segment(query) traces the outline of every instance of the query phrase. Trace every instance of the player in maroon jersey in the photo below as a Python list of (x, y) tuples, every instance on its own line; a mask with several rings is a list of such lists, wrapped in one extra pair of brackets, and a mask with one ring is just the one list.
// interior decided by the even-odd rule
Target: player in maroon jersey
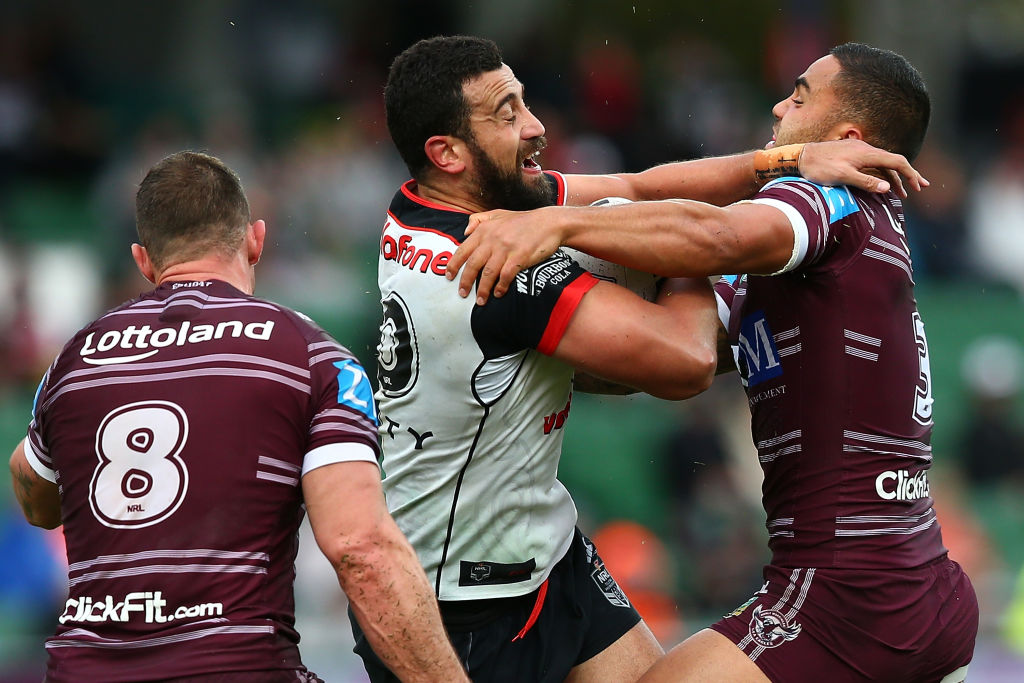
[(158, 287), (110, 311), (75, 334), (50, 367), (37, 394), (28, 435), (16, 448), (10, 462), (15, 492), (29, 522), (45, 528), (64, 527), (69, 565), (69, 595), (54, 636), (48, 639), (48, 681), (320, 681), (300, 662), (292, 592), (298, 528), (306, 508), (317, 543), (335, 568), (341, 586), (379, 656), (403, 681), (467, 680), (444, 631), (432, 591), (412, 549), (387, 512), (380, 485), (375, 410), (370, 385), (359, 361), (305, 316), (253, 296), (254, 268), (264, 247), (265, 223), (252, 220), (239, 177), (216, 158), (184, 151), (165, 158), (149, 171), (136, 194), (140, 243), (131, 248), (140, 272)]
[[(476, 230), (449, 262), (452, 274), (465, 263), (461, 283), (463, 290), (483, 270), (477, 292), (501, 294), (510, 276), (563, 243), (629, 266), (668, 276), (740, 273), (716, 284), (721, 319), (752, 410), (752, 433), (764, 473), (763, 495), (772, 559), (764, 571), (765, 585), (746, 603), (675, 648), (645, 676), (644, 681), (809, 681), (824, 673), (834, 680), (964, 681), (978, 629), (978, 604), (969, 579), (944, 549), (930, 494), (932, 394), (927, 341), (913, 291), (913, 272), (900, 198), (784, 177), (769, 182), (752, 200), (720, 208), (691, 201), (650, 202), (596, 209), (547, 208), (527, 214), (493, 213), (475, 217)], [(857, 138), (913, 159), (922, 145), (931, 107), (923, 79), (904, 58), (891, 52), (853, 43), (836, 47), (796, 79), (794, 93), (774, 106), (775, 137), (765, 154), (799, 158), (802, 142)]]

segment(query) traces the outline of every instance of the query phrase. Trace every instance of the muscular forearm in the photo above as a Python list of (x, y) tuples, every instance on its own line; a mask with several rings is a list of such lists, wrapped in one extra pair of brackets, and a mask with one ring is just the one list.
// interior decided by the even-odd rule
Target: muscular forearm
[(644, 271), (671, 277), (695, 277), (719, 273), (729, 249), (730, 234), (734, 231), (722, 220), (716, 220), (721, 210), (708, 205), (691, 202), (646, 202), (598, 208), (583, 207), (559, 211), (551, 228), (561, 243), (602, 258)]
[(723, 208), (689, 200), (669, 200), (593, 208), (561, 209), (551, 228), (555, 239), (566, 245), (608, 260), (644, 271), (671, 277), (696, 277), (735, 273), (767, 274), (775, 272), (789, 260), (793, 246), (793, 230), (782, 212), (747, 202)]
[(750, 197), (760, 188), (762, 182), (757, 180), (753, 171), (754, 151), (730, 156), (709, 158), (665, 164), (634, 174), (623, 174), (619, 177), (623, 178), (633, 190), (632, 200), (657, 200), (673, 198), (692, 199), (722, 206)]
[(339, 580), (363, 631), (378, 657), (403, 681), (464, 681), (468, 680), (443, 628), (435, 597), (412, 549), (396, 529), (387, 531), (364, 552), (345, 554), (336, 564)]

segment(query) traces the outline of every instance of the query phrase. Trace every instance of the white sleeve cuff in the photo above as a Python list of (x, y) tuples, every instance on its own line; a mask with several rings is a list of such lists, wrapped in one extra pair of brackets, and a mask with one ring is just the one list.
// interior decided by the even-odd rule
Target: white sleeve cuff
[(783, 267), (770, 275), (778, 275), (793, 270), (802, 262), (806, 255), (808, 247), (808, 236), (806, 223), (802, 215), (794, 207), (787, 203), (773, 198), (764, 197), (751, 200), (755, 203), (774, 207), (783, 212), (787, 217), (794, 232), (794, 239), (793, 250), (789, 260)]
[(52, 483), (56, 484), (56, 474), (52, 469), (43, 464), (33, 449), (29, 439), (24, 439), (24, 450), (27, 462), (40, 477)]
[(306, 453), (303, 462), (301, 474), (304, 475), (313, 470), (328, 465), (343, 462), (351, 462), (364, 461), (378, 464), (375, 450), (363, 443), (333, 443), (318, 447)]

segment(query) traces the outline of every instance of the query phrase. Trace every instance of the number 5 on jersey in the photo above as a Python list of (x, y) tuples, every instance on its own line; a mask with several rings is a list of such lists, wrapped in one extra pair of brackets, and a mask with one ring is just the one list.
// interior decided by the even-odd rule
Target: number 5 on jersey
[(110, 412), (102, 421), (96, 435), (96, 453), (99, 461), (90, 483), (89, 500), (94, 516), (104, 525), (113, 528), (141, 528), (156, 524), (175, 512), (183, 500), (188, 487), (188, 470), (179, 456), (188, 437), (188, 420), (182, 408), (174, 403), (162, 401), (144, 401), (123, 406)]

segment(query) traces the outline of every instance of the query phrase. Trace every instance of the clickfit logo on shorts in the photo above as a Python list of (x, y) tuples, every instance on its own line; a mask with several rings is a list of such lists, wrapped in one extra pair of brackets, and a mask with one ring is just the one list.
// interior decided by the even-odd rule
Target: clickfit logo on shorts
[[(256, 340), (269, 340), (275, 323), (271, 321), (246, 323), (236, 320), (191, 326), (190, 321), (184, 321), (179, 326), (154, 329), (149, 325), (136, 326), (131, 324), (125, 330), (107, 330), (96, 339), (97, 332), (89, 332), (79, 352), (84, 362), (94, 365), (103, 365), (132, 362), (154, 356), (160, 348), (205, 342), (229, 336), (237, 338), (242, 336)], [(110, 352), (116, 349), (128, 351), (135, 350), (146, 350), (140, 353), (102, 358), (92, 358), (93, 354)]]
[(897, 471), (887, 471), (880, 474), (875, 481), (875, 488), (879, 497), (885, 500), (911, 501), (929, 497), (930, 493), (927, 471), (922, 470), (912, 476), (906, 469)]

